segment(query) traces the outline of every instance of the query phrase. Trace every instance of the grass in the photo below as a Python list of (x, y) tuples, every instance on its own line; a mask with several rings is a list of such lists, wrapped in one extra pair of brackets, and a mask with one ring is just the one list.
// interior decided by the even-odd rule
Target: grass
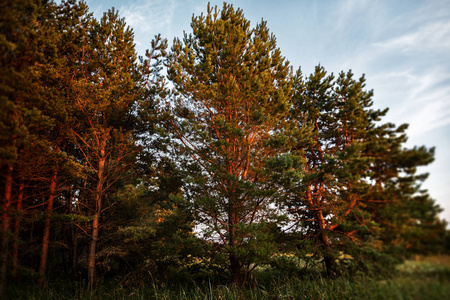
[(398, 266), (396, 276), (384, 279), (361, 276), (330, 279), (320, 276), (311, 276), (307, 278), (278, 276), (271, 274), (255, 274), (256, 282), (254, 286), (238, 289), (231, 285), (213, 285), (209, 281), (202, 284), (178, 285), (169, 286), (163, 283), (157, 283), (151, 280), (147, 286), (132, 288), (113, 284), (113, 282), (101, 283), (94, 288), (89, 288), (86, 283), (63, 281), (55, 282), (44, 287), (20, 285), (16, 284), (8, 288), (8, 299), (247, 299), (384, 299), (447, 299), (450, 294), (450, 256), (433, 256), (431, 257), (417, 257)]
[(417, 256), (409, 260), (405, 261), (405, 263), (397, 267), (400, 272), (404, 274), (419, 274), (442, 273), (448, 273), (450, 270), (450, 256), (446, 255), (436, 255), (432, 256)]

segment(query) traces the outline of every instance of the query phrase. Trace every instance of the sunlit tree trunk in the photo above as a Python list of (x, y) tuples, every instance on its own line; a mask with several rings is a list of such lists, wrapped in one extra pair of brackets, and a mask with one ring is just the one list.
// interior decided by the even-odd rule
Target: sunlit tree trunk
[(9, 208), (11, 204), (12, 200), (12, 189), (13, 179), (12, 177), (13, 167), (10, 163), (7, 167), (7, 171), (5, 183), (5, 192), (3, 201), (2, 222), (2, 237), (1, 242), (0, 265), (1, 263), (0, 272), (0, 295), (3, 294), (6, 287), (7, 273), (8, 255), (9, 233), (10, 219), (9, 212)]
[(20, 182), (17, 203), (17, 217), (14, 223), (14, 239), (13, 243), (12, 264), (12, 277), (15, 278), (17, 277), (18, 262), (19, 248), (19, 235), (20, 225), (22, 217), (22, 207), (24, 191), (24, 182), (22, 179)]
[(50, 184), (50, 194), (48, 199), (47, 208), (47, 214), (45, 219), (43, 235), (42, 244), (41, 256), (39, 270), (40, 277), (39, 280), (40, 283), (44, 282), (47, 263), (48, 251), (50, 232), (51, 215), (52, 215), (54, 201), (56, 189), (57, 181), (57, 171), (55, 168), (52, 173)]
[(336, 274), (336, 267), (335, 258), (332, 252), (330, 239), (327, 233), (328, 229), (325, 219), (323, 215), (323, 209), (319, 208), (317, 211), (316, 216), (319, 226), (319, 240), (322, 246), (323, 254), (323, 261), (325, 265), (326, 271), (328, 275), (333, 276)]
[(95, 266), (96, 262), (95, 258), (96, 254), (96, 245), (98, 240), (99, 228), (99, 222), (101, 210), (102, 202), (102, 198), (104, 178), (104, 168), (106, 159), (105, 154), (105, 146), (103, 143), (100, 153), (100, 157), (98, 165), (98, 179), (96, 188), (95, 193), (95, 213), (94, 218), (92, 222), (92, 235), (89, 249), (88, 264), (88, 280), (91, 285), (95, 282)]

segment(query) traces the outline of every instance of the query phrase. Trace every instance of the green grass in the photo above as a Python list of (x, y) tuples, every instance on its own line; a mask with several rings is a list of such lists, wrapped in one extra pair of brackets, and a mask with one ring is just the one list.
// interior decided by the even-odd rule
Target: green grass
[(16, 284), (8, 288), (8, 299), (247, 299), (380, 299), (448, 299), (450, 292), (450, 256), (434, 256), (432, 257), (420, 257), (407, 261), (398, 267), (396, 275), (391, 278), (374, 278), (361, 276), (332, 279), (316, 275), (307, 277), (294, 277), (276, 276), (270, 273), (256, 274), (254, 286), (239, 289), (231, 285), (214, 285), (207, 281), (200, 284), (169, 285), (162, 283), (157, 283), (151, 280), (145, 286), (133, 288), (113, 284), (113, 282), (101, 283), (96, 288), (89, 288), (85, 283), (64, 281), (55, 282), (44, 287), (22, 285)]

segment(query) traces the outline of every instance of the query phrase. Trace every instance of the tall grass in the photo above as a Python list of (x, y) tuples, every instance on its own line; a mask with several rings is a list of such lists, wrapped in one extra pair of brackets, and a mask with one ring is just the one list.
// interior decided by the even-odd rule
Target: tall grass
[(150, 280), (148, 286), (134, 287), (126, 287), (109, 282), (100, 283), (94, 287), (89, 287), (85, 282), (57, 281), (42, 287), (37, 285), (29, 284), (22, 285), (18, 284), (8, 287), (8, 299), (247, 299), (369, 299), (448, 299), (450, 292), (450, 257), (436, 257), (420, 258), (408, 261), (399, 267), (395, 275), (388, 278), (375, 278), (362, 275), (353, 277), (344, 277), (332, 279), (316, 274), (305, 276), (284, 276), (278, 273), (264, 270), (255, 275), (255, 282), (251, 287), (237, 288), (232, 285), (213, 284), (207, 280), (202, 283), (194, 284), (167, 282), (167, 283)]

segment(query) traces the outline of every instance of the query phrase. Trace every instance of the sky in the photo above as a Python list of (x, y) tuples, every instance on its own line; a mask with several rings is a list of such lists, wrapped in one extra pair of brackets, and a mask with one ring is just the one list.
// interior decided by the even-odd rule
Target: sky
[[(374, 90), (374, 108), (390, 107), (388, 114), (382, 121), (398, 124), (409, 123), (407, 147), (421, 146), (436, 147), (435, 162), (429, 166), (420, 168), (419, 172), (429, 172), (430, 176), (423, 186), (444, 210), (440, 216), (450, 222), (450, 0), (297, 0), (228, 0), (236, 8), (241, 8), (253, 27), (263, 19), (272, 33), (276, 36), (278, 46), (296, 71), (300, 66), (304, 75), (313, 73), (315, 65), (321, 64), (329, 72), (337, 73), (351, 69), (356, 77), (366, 76), (366, 88)], [(189, 34), (192, 16), (206, 13), (208, 0), (85, 0), (94, 16), (98, 18), (111, 7), (115, 7), (135, 33), (136, 48), (139, 55), (144, 55), (155, 35), (159, 34), (168, 39), (170, 45), (175, 37), (182, 37), (185, 30)], [(208, 1), (214, 6), (223, 7), (223, 1)]]

